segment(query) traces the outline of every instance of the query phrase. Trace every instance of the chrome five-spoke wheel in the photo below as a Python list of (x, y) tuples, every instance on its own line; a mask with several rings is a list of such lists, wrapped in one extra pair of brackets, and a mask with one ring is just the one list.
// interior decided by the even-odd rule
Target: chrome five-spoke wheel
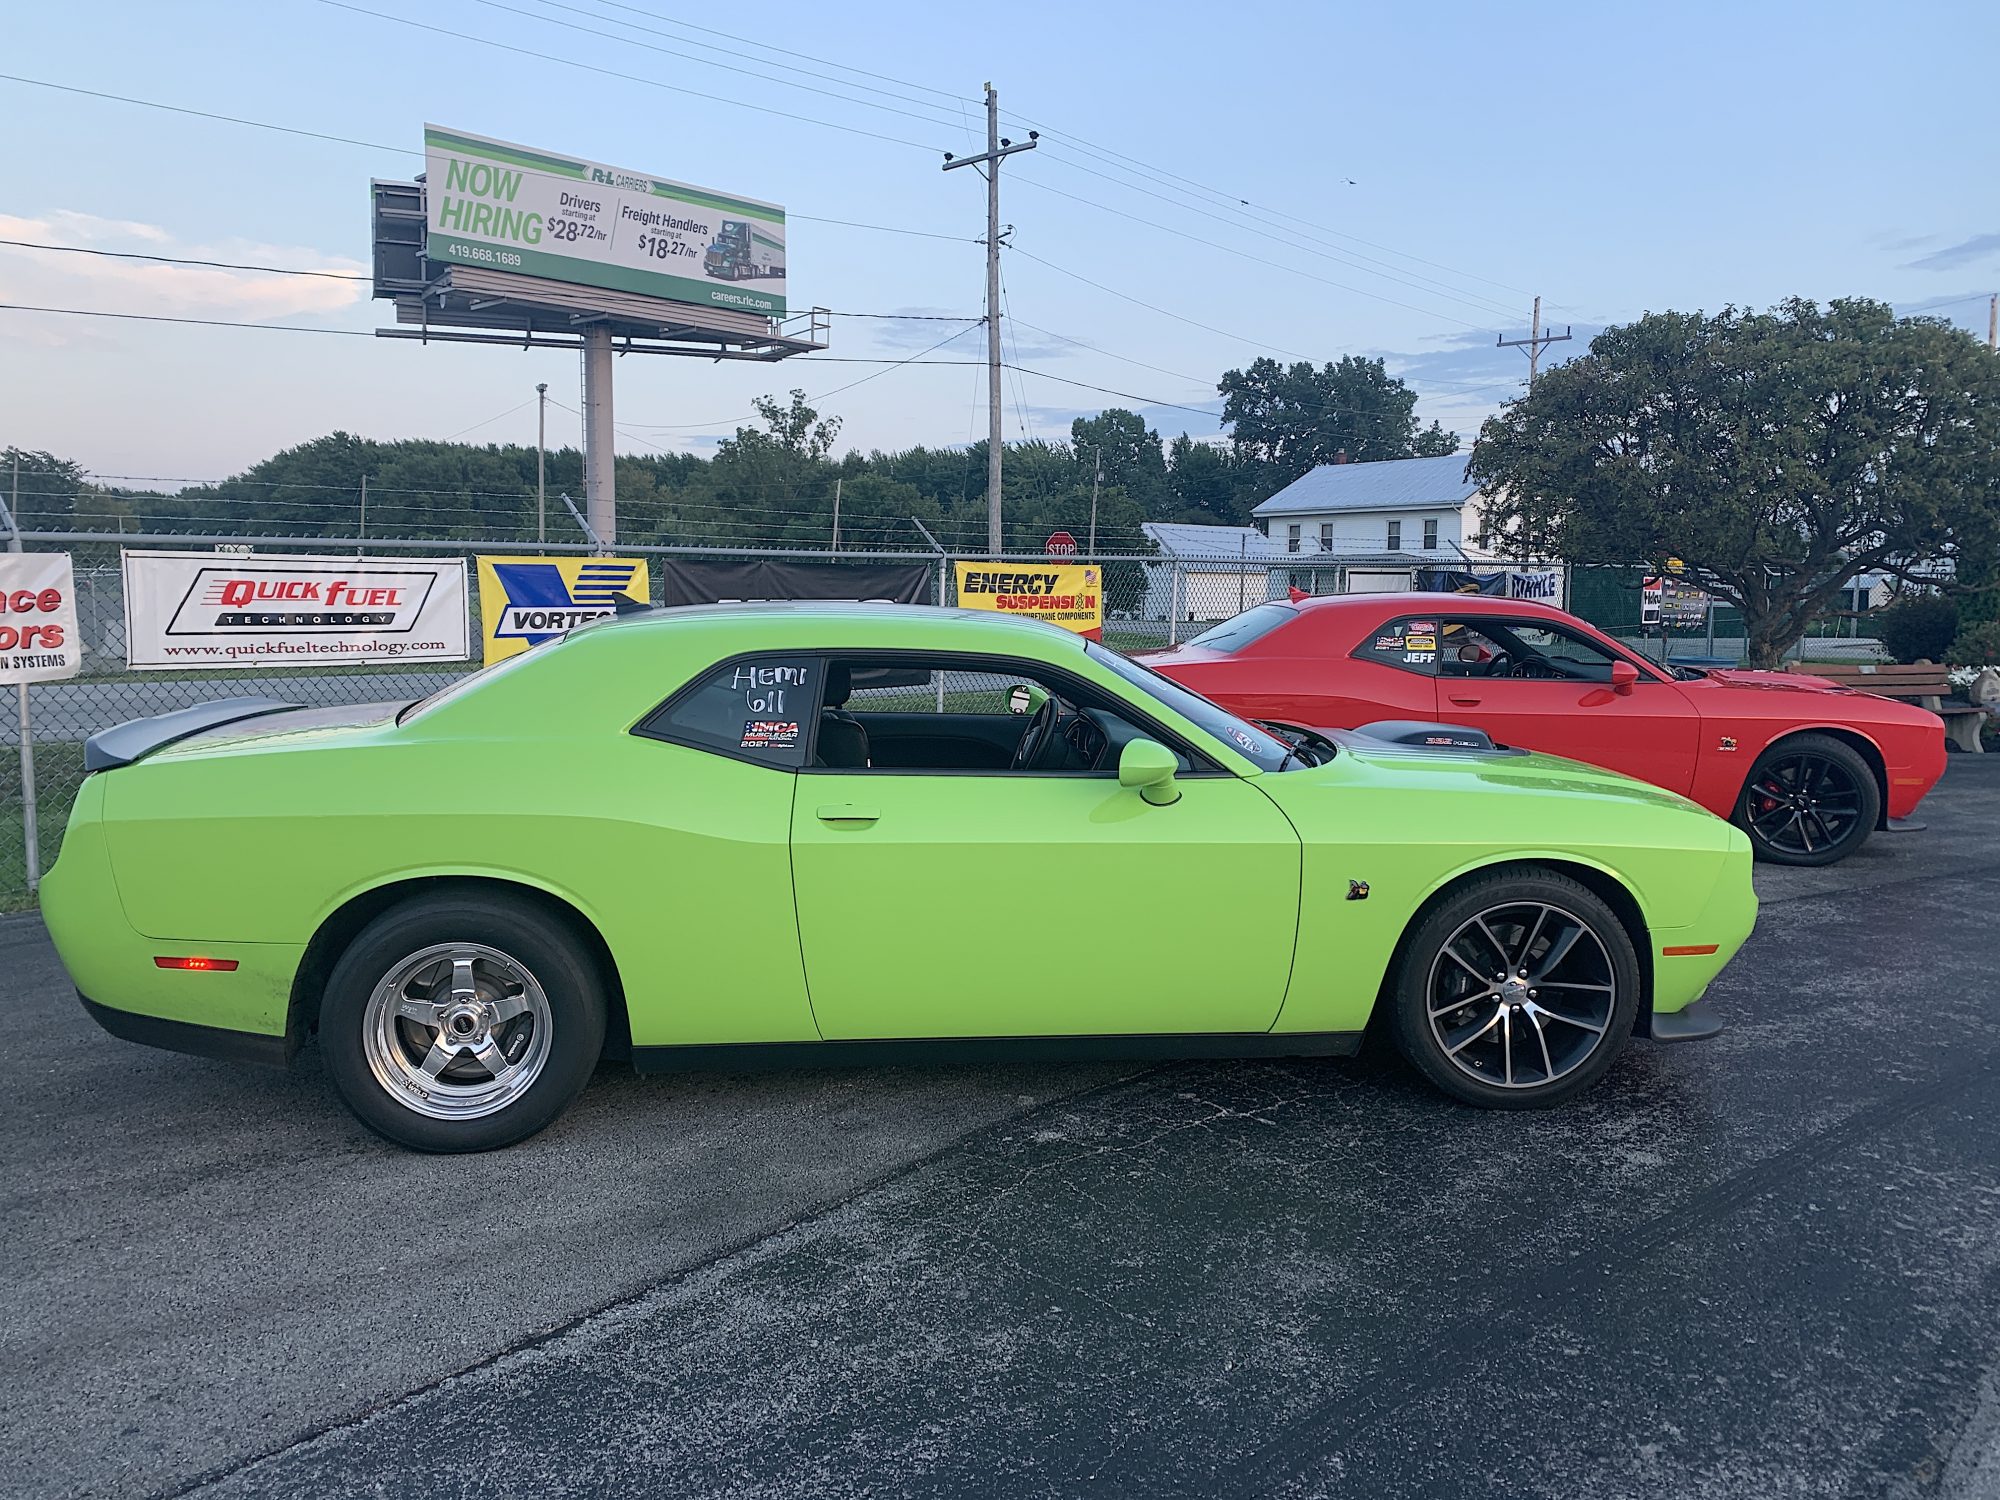
[(1427, 1020), (1439, 1048), (1452, 1065), (1486, 1085), (1511, 1089), (1540, 1087), (1565, 1077), (1586, 1062), (1610, 1030), (1618, 990), (1608, 950), (1586, 921), (1559, 906), (1542, 902), (1518, 902), (1491, 907), (1462, 922), (1438, 951), (1429, 977)]
[(549, 1001), (541, 985), (522, 963), (498, 949), (474, 943), (446, 943), (429, 946), (398, 962), (375, 987), (368, 1000), (363, 1038), (368, 1064), (378, 1082), (415, 1112), (440, 1120), (478, 1119), (503, 1109), (530, 1088), (548, 1059), (553, 1025)]
[(485, 1151), (514, 1143), (545, 1127), (584, 1087), (604, 1049), (608, 1009), (604, 972), (586, 946), (588, 934), (550, 903), (527, 893), (443, 884), (387, 907), (351, 939), (328, 978), (319, 1014), (319, 1037), (330, 1075), (348, 1105), (365, 1124), (392, 1140), (427, 1152)]

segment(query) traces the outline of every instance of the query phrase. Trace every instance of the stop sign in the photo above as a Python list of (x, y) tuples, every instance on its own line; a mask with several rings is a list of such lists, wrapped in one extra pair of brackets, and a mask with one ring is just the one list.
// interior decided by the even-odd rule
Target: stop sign
[(1065, 530), (1057, 530), (1049, 536), (1045, 544), (1045, 554), (1053, 556), (1075, 556), (1078, 550), (1077, 542), (1073, 535)]

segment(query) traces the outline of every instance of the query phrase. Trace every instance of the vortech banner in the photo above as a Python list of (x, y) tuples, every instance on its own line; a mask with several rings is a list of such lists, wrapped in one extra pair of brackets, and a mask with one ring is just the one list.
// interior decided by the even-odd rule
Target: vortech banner
[(482, 557), (477, 558), (484, 661), (490, 663), (505, 659), (588, 622), (612, 615), (620, 598), (648, 602), (651, 584), (645, 559), (597, 557)]
[(991, 610), (1019, 617), (1039, 619), (1094, 639), (1102, 638), (1102, 570), (1096, 565), (958, 562), (956, 568), (958, 605), (962, 608)]
[(130, 551), (122, 555), (129, 666), (137, 670), (465, 661), (469, 654), (465, 563), (462, 558), (432, 559)]

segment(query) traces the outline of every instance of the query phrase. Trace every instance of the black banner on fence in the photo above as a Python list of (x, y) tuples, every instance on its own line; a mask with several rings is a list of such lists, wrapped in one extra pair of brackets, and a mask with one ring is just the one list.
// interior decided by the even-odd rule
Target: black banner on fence
[(1507, 575), (1503, 572), (1479, 573), (1463, 570), (1441, 569), (1416, 569), (1412, 577), (1416, 591), (1490, 595), (1506, 597), (1508, 593)]
[(662, 582), (662, 603), (668, 607), (708, 603), (774, 600), (880, 600), (904, 603), (931, 603), (936, 569), (928, 565), (854, 562), (822, 563), (774, 559), (699, 561), (663, 556), (655, 560)]

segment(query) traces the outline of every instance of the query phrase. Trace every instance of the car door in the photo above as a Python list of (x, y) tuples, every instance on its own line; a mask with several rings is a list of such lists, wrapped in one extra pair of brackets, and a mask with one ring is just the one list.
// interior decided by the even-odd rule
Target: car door
[(1637, 681), (1621, 689), (1610, 682), (1612, 662), (1620, 660), (1601, 644), (1550, 620), (1485, 616), (1449, 617), (1439, 645), (1438, 718), (1481, 728), (1501, 743), (1568, 757), (1648, 781), (1686, 795), (1691, 790), (1700, 731), (1699, 715), (1677, 686), (1642, 668)]
[[(796, 779), (792, 829), (794, 885), (809, 994), (819, 1031), (829, 1039), (1008, 1037), (1259, 1032), (1270, 1028), (1283, 1001), (1297, 928), (1301, 854), (1299, 838), (1274, 804), (1246, 780), (1187, 758), (1174, 804), (1157, 807), (1118, 783), (1115, 769), (983, 770), (950, 763), (805, 768)], [(1076, 703), (1088, 686), (1032, 665), (996, 663), (981, 673), (965, 673), (962, 660), (951, 668), (951, 691), (936, 694), (948, 713), (1005, 715), (1024, 732), (1032, 715), (1012, 710), (1049, 691)], [(866, 729), (871, 719), (866, 694), (858, 691), (846, 711)], [(1033, 685), (1037, 694), (1010, 693), (1015, 683)]]

